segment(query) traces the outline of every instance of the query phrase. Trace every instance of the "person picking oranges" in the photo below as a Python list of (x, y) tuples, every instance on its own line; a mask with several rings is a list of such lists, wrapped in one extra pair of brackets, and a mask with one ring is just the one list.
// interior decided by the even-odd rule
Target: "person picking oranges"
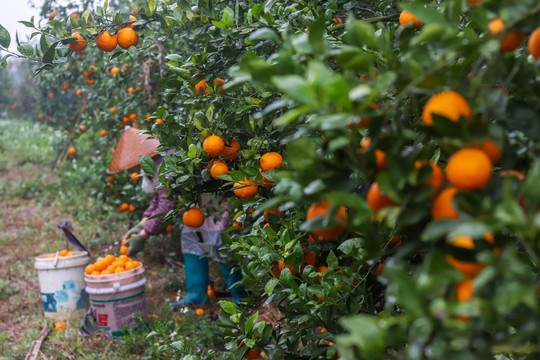
[(186, 306), (201, 305), (209, 303), (210, 299), (208, 295), (209, 276), (208, 257), (211, 257), (219, 263), (227, 284), (231, 292), (234, 303), (238, 303), (247, 295), (243, 287), (231, 287), (243, 278), (239, 271), (232, 272), (233, 266), (220, 254), (220, 250), (223, 245), (220, 234), (231, 225), (231, 221), (228, 211), (229, 204), (225, 201), (206, 195), (202, 195), (202, 208), (206, 210), (211, 209), (220, 209), (218, 214), (206, 217), (203, 211), (197, 207), (191, 207), (183, 213), (183, 219), (182, 240), (181, 244), (185, 267), (186, 291), (185, 297), (176, 302), (168, 303), (172, 306)]
[[(153, 194), (152, 199), (150, 204), (144, 212), (143, 217), (140, 222), (131, 228), (124, 234), (123, 238), (129, 240), (121, 245), (127, 247), (127, 255), (131, 257), (143, 250), (147, 239), (152, 235), (156, 235), (166, 231), (161, 226), (164, 216), (152, 218), (155, 215), (169, 212), (176, 207), (176, 199), (170, 200), (166, 198), (168, 188), (155, 189), (159, 184), (159, 179), (155, 176), (143, 176), (141, 189), (145, 192)], [(108, 172), (113, 174), (140, 166), (139, 165), (139, 156), (144, 155), (152, 157), (157, 169), (165, 159), (156, 153), (156, 150), (159, 145), (159, 141), (155, 139), (148, 139), (149, 136), (140, 134), (135, 128), (127, 127), (120, 139), (110, 164)]]

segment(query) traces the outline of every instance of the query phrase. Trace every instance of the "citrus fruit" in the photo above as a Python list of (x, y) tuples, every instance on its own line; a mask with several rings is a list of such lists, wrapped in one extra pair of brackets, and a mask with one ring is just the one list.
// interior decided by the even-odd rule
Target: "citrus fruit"
[(202, 95), (207, 93), (207, 91), (206, 89), (208, 85), (205, 79), (204, 79), (200, 81), (195, 85), (195, 91), (200, 94)]
[(256, 196), (257, 192), (258, 192), (258, 188), (253, 180), (245, 178), (244, 181), (236, 182), (234, 184), (235, 189), (233, 190), (234, 194), (243, 199), (250, 199)]
[(111, 35), (109, 31), (105, 30), (97, 37), (96, 42), (96, 47), (100, 50), (106, 52), (110, 52), (114, 50), (116, 48), (117, 44), (117, 35)]
[(72, 51), (77, 52), (81, 52), (86, 48), (87, 44), (86, 40), (82, 37), (80, 33), (74, 31), (71, 35), (71, 38), (75, 38), (78, 40), (69, 43), (68, 46)]
[[(344, 206), (340, 205), (332, 217), (340, 223), (342, 224), (328, 228), (324, 229), (311, 230), (315, 240), (320, 241), (332, 240), (337, 238), (345, 231), (348, 215), (347, 211)], [(315, 203), (310, 206), (307, 212), (306, 219), (308, 221), (320, 216), (325, 216), (328, 212), (332, 205), (331, 201), (327, 199), (320, 201)]]
[(68, 153), (73, 156), (74, 155), (76, 154), (76, 149), (74, 147), (70, 147), (68, 150)]
[(431, 161), (427, 162), (428, 161), (415, 161), (414, 165), (417, 169), (429, 165), (431, 169), (431, 173), (430, 177), (426, 180), (424, 184), (430, 185), (433, 189), (433, 193), (436, 193), (440, 189), (444, 182), (444, 174), (441, 168), (435, 163)]
[(233, 139), (232, 139), (228, 145), (226, 142), (223, 150), (220, 155), (222, 157), (227, 160), (233, 160), (237, 159), (238, 155), (238, 151), (240, 148), (240, 144), (237, 140)]
[(540, 59), (540, 27), (537, 27), (531, 34), (528, 41), (528, 50), (532, 57), (536, 60)]
[(473, 295), (474, 289), (473, 281), (470, 279), (465, 279), (456, 285), (455, 291), (456, 295), (456, 299), (460, 302), (462, 302), (467, 301), (471, 299)]
[(210, 174), (212, 178), (217, 179), (218, 179), (218, 176), (228, 174), (228, 167), (224, 162), (220, 161), (214, 161), (210, 169)]
[(120, 71), (120, 69), (119, 68), (115, 66), (116, 67), (113, 67), (110, 71), (111, 74), (114, 75), (118, 74)]
[(471, 148), (467, 148), (456, 151), (448, 160), (446, 171), (447, 178), (451, 185), (458, 189), (465, 190), (477, 190), (483, 188), (490, 180), (492, 172), (492, 164), (489, 157), (482, 150)]
[(395, 206), (400, 205), (395, 202), (380, 190), (377, 182), (373, 182), (368, 191), (366, 199), (369, 206), (374, 213), (378, 212), (382, 209), (389, 206)]
[(195, 228), (201, 227), (204, 224), (205, 220), (205, 216), (201, 209), (194, 207), (189, 209), (184, 212), (182, 217), (184, 225), (189, 226)]
[(206, 138), (203, 143), (203, 149), (207, 154), (207, 155), (211, 157), (215, 157), (219, 156), (224, 149), (225, 148), (225, 144), (223, 140), (220, 136), (216, 135), (211, 135)]
[(139, 38), (136, 32), (133, 28), (129, 27), (125, 27), (119, 31), (117, 35), (117, 39), (118, 45), (119, 46), (124, 49), (127, 49), (132, 46), (136, 46), (139, 42)]
[(410, 12), (406, 10), (403, 10), (400, 15), (399, 19), (400, 25), (404, 26), (410, 23), (412, 23), (415, 28), (418, 28), (422, 26), (422, 22), (415, 16)]
[(422, 119), (424, 124), (428, 126), (434, 125), (432, 115), (436, 115), (444, 117), (454, 122), (458, 121), (460, 117), (471, 118), (471, 110), (465, 98), (459, 93), (452, 91), (444, 91), (431, 97), (425, 105), (422, 112)]
[(107, 135), (107, 131), (103, 129), (103, 130), (100, 131), (100, 136), (103, 137)]
[(488, 156), (492, 164), (495, 164), (500, 159), (502, 152), (501, 148), (492, 141), (489, 139), (484, 139), (483, 141), (474, 145), (473, 147), (482, 151)]
[(263, 154), (260, 159), (260, 164), (262, 172), (265, 172), (271, 170), (275, 168), (281, 168), (282, 166), (282, 157), (279, 153), (275, 152), (269, 152), (264, 154)]
[(451, 187), (452, 188), (447, 188), (441, 191), (439, 195), (436, 197), (432, 203), (431, 214), (433, 220), (444, 219), (456, 219), (459, 217), (457, 212), (453, 204), (453, 198), (458, 191), (458, 189)]

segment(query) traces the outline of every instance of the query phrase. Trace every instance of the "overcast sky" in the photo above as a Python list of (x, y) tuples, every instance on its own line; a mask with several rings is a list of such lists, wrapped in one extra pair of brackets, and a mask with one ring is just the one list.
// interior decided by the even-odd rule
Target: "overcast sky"
[[(29, 20), (33, 16), (38, 17), (38, 10), (30, 7), (27, 0), (0, 0), (0, 24), (8, 30), (11, 36), (12, 40), (10, 47), (10, 50), (16, 50), (15, 37), (15, 32), (18, 31), (20, 41), (26, 40), (26, 37), (32, 33), (31, 29), (26, 27), (22, 24), (17, 22), (21, 20)], [(35, 3), (41, 4), (42, 0), (34, 0)]]

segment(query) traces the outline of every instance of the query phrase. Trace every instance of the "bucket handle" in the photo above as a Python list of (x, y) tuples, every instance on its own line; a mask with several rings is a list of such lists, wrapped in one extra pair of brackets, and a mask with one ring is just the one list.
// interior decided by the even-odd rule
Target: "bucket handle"
[(70, 243), (74, 245), (78, 250), (84, 251), (89, 255), (91, 254), (90, 253), (80, 242), (67, 227), (69, 223), (67, 219), (64, 223), (57, 225), (58, 228), (62, 230), (65, 234)]
[[(97, 331), (93, 324), (94, 323), (96, 322), (95, 316), (92, 310), (92, 308), (89, 308), (87, 312), (85, 313), (81, 322), (80, 329), (81, 334), (84, 335), (91, 335)], [(92, 320), (93, 322), (90, 321)]]
[[(97, 322), (96, 321), (95, 316), (93, 312), (91, 306), (86, 313), (85, 313), (81, 322), (80, 329), (80, 333), (83, 335), (87, 336), (92, 335), (99, 331), (100, 330), (93, 325)], [(110, 338), (111, 336), (106, 331), (105, 333), (105, 337)]]

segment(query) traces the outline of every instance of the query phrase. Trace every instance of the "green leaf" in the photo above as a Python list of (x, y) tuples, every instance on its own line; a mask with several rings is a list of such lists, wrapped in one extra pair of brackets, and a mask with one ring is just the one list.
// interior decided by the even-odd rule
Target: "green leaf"
[(324, 36), (326, 29), (327, 21), (325, 17), (321, 17), (315, 21), (311, 26), (309, 32), (309, 42), (313, 48), (319, 51), (326, 51), (328, 47), (325, 41)]
[(157, 171), (156, 165), (154, 161), (150, 156), (142, 155), (143, 156), (139, 156), (139, 161), (141, 168), (144, 172), (146, 174), (150, 175), (154, 175), (158, 172)]
[(314, 145), (309, 138), (303, 137), (289, 142), (287, 149), (286, 157), (289, 164), (294, 168), (302, 169), (311, 167), (314, 163), (318, 161), (318, 157)]
[(312, 95), (313, 91), (305, 79), (297, 75), (288, 75), (284, 76), (276, 76), (272, 78), (272, 81), (276, 87), (293, 99), (301, 103), (308, 105), (313, 104), (315, 100)]
[(10, 45), (11, 41), (11, 38), (9, 33), (1, 24), (0, 26), (0, 46), (7, 49)]
[(237, 309), (236, 305), (232, 302), (231, 301), (221, 300), (219, 303), (222, 309), (227, 313), (231, 315), (236, 314), (237, 310)]
[(122, 14), (118, 13), (116, 13), (114, 17), (115, 24), (118, 25), (122, 25), (123, 23), (123, 18)]
[(358, 20), (352, 20), (351, 18), (347, 20), (346, 29), (346, 42), (350, 44), (355, 45), (360, 47), (365, 46), (372, 48), (378, 48), (379, 46), (377, 37), (375, 36), (373, 27), (369, 24)]
[(20, 23), (26, 26), (26, 27), (33, 28), (35, 27), (33, 23), (28, 21), (19, 21), (19, 23)]
[(57, 46), (60, 42), (58, 41), (54, 43), (45, 51), (45, 52), (42, 58), (42, 61), (45, 63), (52, 63), (55, 55), (55, 51)]
[(44, 53), (48, 50), (49, 46), (48, 40), (44, 34), (42, 34), (42, 36), (40, 38), (40, 50)]
[(251, 331), (254, 325), (258, 318), (258, 311), (257, 311), (248, 319), (245, 325), (245, 332), (248, 333)]
[(148, 16), (153, 16), (156, 10), (157, 5), (155, 0), (148, 0), (148, 8), (146, 12)]
[(277, 44), (281, 44), (281, 40), (279, 37), (276, 33), (276, 32), (269, 28), (264, 27), (256, 30), (252, 33), (250, 34), (249, 39), (252, 41), (267, 40), (271, 40)]
[(30, 57), (34, 55), (34, 48), (29, 43), (25, 42), (21, 42), (17, 47), (19, 52), (23, 55), (27, 57)]
[(279, 280), (275, 278), (271, 278), (266, 284), (264, 289), (265, 289), (266, 294), (270, 296), (274, 290), (276, 286), (279, 282)]
[(302, 106), (288, 111), (282, 115), (273, 122), (276, 127), (280, 127), (285, 126), (289, 124), (297, 119), (309, 110), (309, 106)]

